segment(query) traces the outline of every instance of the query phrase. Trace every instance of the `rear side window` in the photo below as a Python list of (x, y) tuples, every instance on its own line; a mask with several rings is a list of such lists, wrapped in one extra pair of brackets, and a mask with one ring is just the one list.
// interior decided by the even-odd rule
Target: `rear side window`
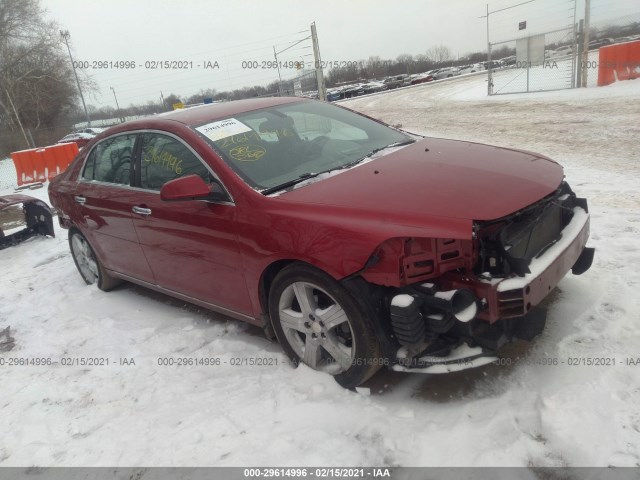
[(83, 172), (83, 178), (87, 180), (92, 180), (121, 185), (130, 185), (130, 177), (132, 156), (136, 135), (131, 134), (127, 135), (122, 135), (109, 138), (99, 143), (90, 154)]
[(188, 148), (181, 142), (174, 138), (166, 135), (153, 133), (144, 133), (142, 137), (140, 180), (140, 186), (145, 189), (158, 190), (168, 181), (187, 175), (195, 174), (201, 177), (205, 182), (210, 183), (210, 173), (200, 159)]

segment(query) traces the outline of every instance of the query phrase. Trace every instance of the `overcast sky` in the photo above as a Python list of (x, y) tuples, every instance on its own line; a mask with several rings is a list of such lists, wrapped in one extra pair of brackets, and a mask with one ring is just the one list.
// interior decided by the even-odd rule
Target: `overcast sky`
[[(112, 86), (121, 106), (149, 101), (160, 101), (160, 92), (187, 96), (209, 87), (221, 91), (256, 84), (266, 84), (278, 78), (277, 70), (246, 68), (273, 59), (273, 45), (279, 51), (308, 36), (310, 24), (316, 22), (323, 61), (347, 62), (365, 59), (374, 54), (388, 60), (404, 53), (416, 55), (439, 43), (448, 46), (454, 55), (462, 55), (475, 51), (486, 50), (486, 20), (482, 17), (486, 11), (486, 0), (232, 0), (40, 0), (48, 15), (71, 33), (70, 42), (74, 60), (108, 62), (135, 62), (135, 70), (113, 68), (84, 70), (96, 81), (100, 91), (87, 99), (88, 104), (115, 106)], [(527, 19), (532, 28), (550, 29), (567, 24), (575, 0), (536, 0), (519, 7), (492, 15), (492, 37), (516, 35), (518, 21)], [(620, 17), (640, 13), (639, 0), (593, 0), (595, 14), (613, 14)], [(312, 61), (311, 41), (306, 40), (278, 56), (281, 61)], [(182, 60), (189, 67), (182, 70), (153, 69), (153, 61)], [(490, 11), (521, 3), (527, 0), (501, 0), (489, 3)], [(294, 70), (282, 69), (283, 78), (293, 76)]]

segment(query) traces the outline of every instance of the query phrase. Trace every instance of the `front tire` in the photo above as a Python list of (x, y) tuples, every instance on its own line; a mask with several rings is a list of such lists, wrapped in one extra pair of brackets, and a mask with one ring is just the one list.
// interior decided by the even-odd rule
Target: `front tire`
[(69, 232), (69, 243), (72, 256), (75, 264), (79, 272), (83, 279), (88, 285), (95, 284), (103, 291), (109, 291), (122, 283), (123, 281), (108, 274), (100, 262), (86, 239), (79, 231), (74, 229)]
[(293, 264), (280, 272), (275, 278), (269, 293), (269, 311), (275, 333), (284, 351), (294, 363), (302, 362), (314, 369), (331, 374), (339, 384), (346, 388), (354, 388), (373, 376), (383, 363), (380, 352), (380, 344), (371, 326), (356, 301), (345, 288), (327, 274), (305, 264)]

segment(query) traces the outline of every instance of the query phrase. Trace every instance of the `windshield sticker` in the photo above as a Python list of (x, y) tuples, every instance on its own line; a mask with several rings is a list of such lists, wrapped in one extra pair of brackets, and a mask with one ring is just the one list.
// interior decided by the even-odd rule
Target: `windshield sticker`
[(245, 145), (237, 146), (233, 148), (229, 151), (229, 155), (236, 161), (249, 162), (253, 162), (258, 160), (263, 157), (266, 153), (266, 151), (262, 146), (250, 145)]
[(197, 127), (196, 130), (203, 134), (212, 141), (217, 141), (224, 138), (253, 130), (243, 123), (234, 118), (228, 119), (211, 123)]

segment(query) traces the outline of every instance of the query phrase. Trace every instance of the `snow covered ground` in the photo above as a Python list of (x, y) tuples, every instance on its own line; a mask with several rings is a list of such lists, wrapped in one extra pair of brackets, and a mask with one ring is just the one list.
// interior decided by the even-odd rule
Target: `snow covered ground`
[[(291, 368), (277, 345), (264, 339), (258, 329), (131, 285), (106, 294), (83, 283), (69, 254), (65, 231), (58, 229), (56, 239), (37, 238), (0, 253), (0, 331), (9, 325), (17, 346), (0, 356), (0, 452), (0, 466), (54, 465), (153, 466), (259, 465), (544, 466), (640, 466), (640, 365), (627, 365), (627, 359), (640, 357), (640, 272), (640, 196), (637, 189), (640, 182), (640, 79), (595, 89), (484, 97), (485, 77), (475, 76), (348, 101), (349, 107), (428, 135), (465, 139), (537, 151), (560, 161), (575, 192), (588, 198), (592, 220), (590, 245), (597, 249), (594, 267), (581, 277), (567, 276), (548, 300), (549, 312), (546, 333), (531, 344), (510, 345), (503, 363), (443, 376), (382, 372), (357, 392), (344, 391), (329, 377), (304, 367)], [(84, 357), (109, 359), (109, 366), (8, 366), (9, 359), (30, 358), (75, 359)], [(220, 358), (219, 366), (161, 366), (158, 359), (179, 357)], [(233, 365), (235, 358), (267, 357), (279, 364), (268, 367)], [(568, 366), (589, 359), (615, 359), (615, 366)], [(28, 192), (46, 200), (45, 189)]]

